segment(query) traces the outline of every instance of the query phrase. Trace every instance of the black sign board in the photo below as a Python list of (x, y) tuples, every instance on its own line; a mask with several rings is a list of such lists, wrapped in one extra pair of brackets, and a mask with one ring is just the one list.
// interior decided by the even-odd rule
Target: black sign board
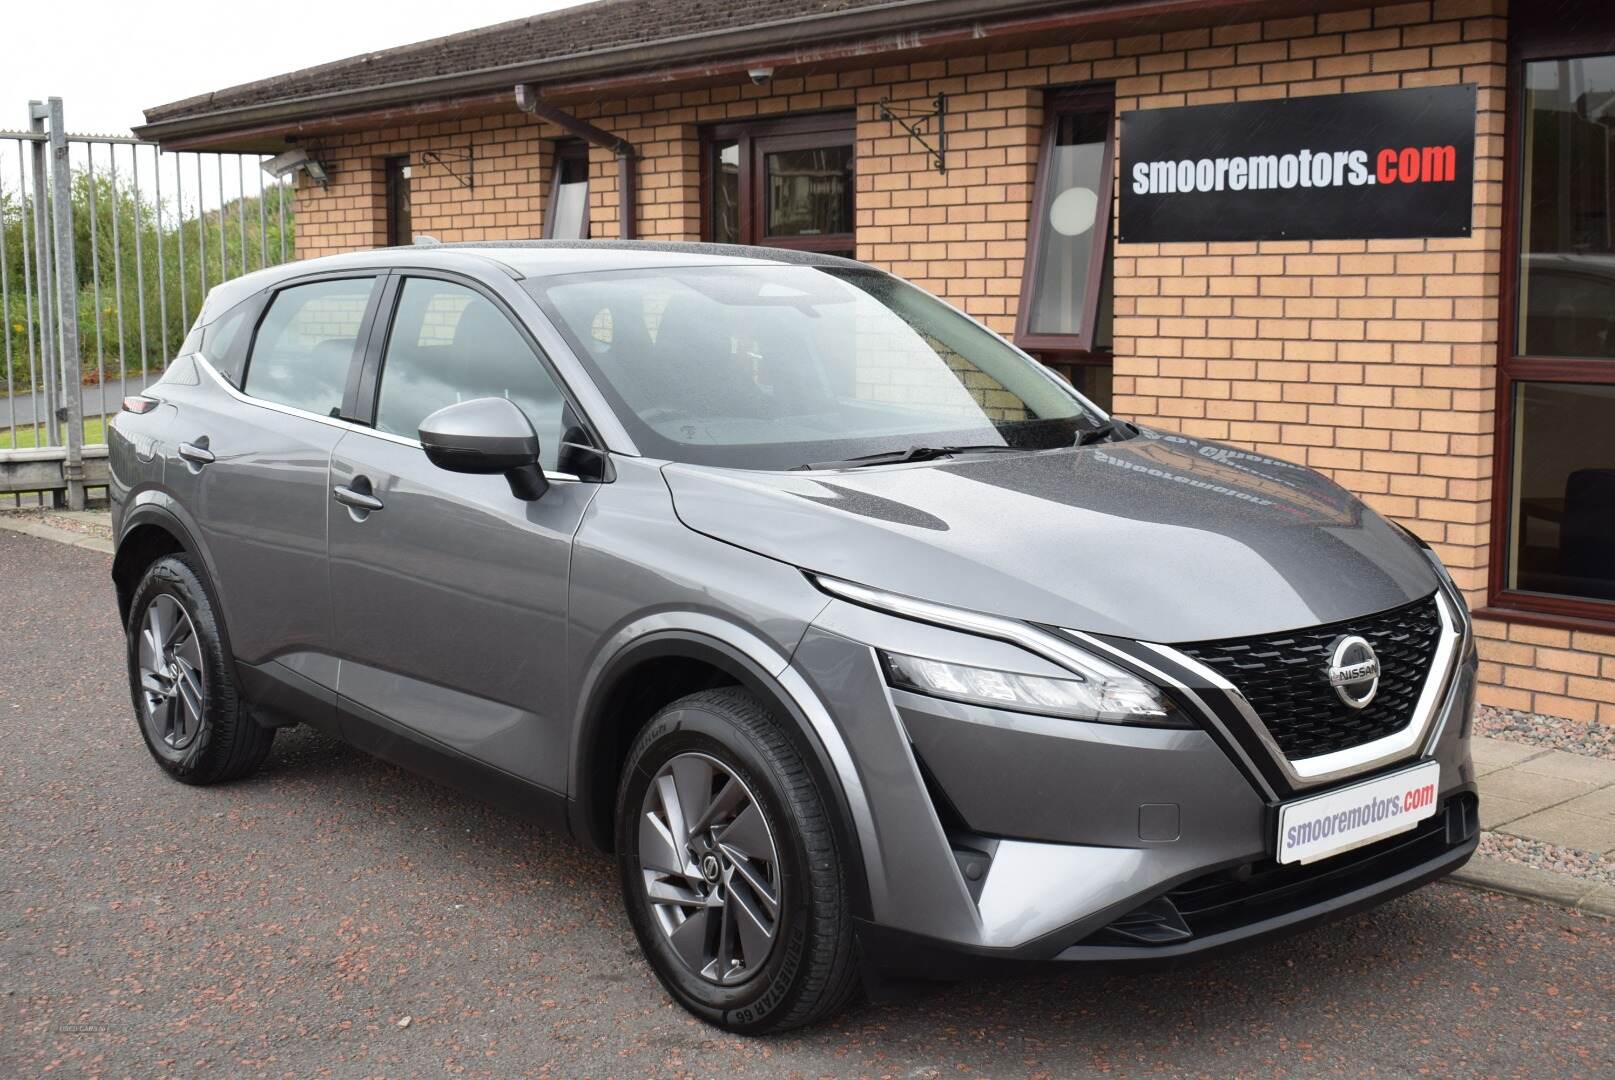
[(1126, 112), (1120, 119), (1120, 241), (1127, 242), (1332, 239), (1468, 236), (1471, 230), (1476, 104), (1474, 84)]

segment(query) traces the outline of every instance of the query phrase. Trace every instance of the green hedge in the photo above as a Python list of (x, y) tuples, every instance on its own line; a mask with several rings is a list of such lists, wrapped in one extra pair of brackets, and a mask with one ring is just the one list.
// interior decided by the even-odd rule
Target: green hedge
[[(262, 196), (267, 242), (260, 241), (260, 197), (233, 200), (220, 209), (179, 220), (174, 204), (164, 201), (162, 233), (157, 230), (156, 205), (120, 190), (115, 198), (104, 178), (95, 187), (92, 243), (92, 197), (88, 176), (75, 176), (73, 199), (80, 360), (87, 377), (103, 367), (109, 376), (125, 371), (158, 370), (181, 343), (204, 297), (199, 261), (205, 258), (208, 285), (241, 274), (244, 254), (248, 271), (281, 262), (280, 201), (285, 200), (285, 250), (290, 257), (295, 240), (290, 189), (269, 187)], [(5, 336), (10, 345), (10, 367), (15, 391), (29, 390), (28, 297), (35, 302), (35, 376), (40, 359), (36, 268), (32, 268), (33, 199), (0, 188), (0, 235), (5, 247)], [(23, 214), (28, 216), (29, 274), (25, 280)], [(225, 271), (220, 270), (220, 230), (223, 234)], [(180, 245), (184, 246), (185, 276), (180, 277)], [(142, 326), (140, 300), (144, 293), (145, 319)], [(242, 214), (246, 219), (246, 236), (239, 231)]]

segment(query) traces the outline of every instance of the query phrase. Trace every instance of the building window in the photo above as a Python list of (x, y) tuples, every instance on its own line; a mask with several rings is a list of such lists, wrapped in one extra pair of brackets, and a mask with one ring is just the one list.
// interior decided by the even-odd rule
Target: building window
[(586, 239), (590, 234), (588, 186), (589, 166), (587, 144), (579, 140), (567, 140), (556, 144), (549, 205), (544, 224), (544, 237), (559, 239)]
[(411, 170), (408, 156), (387, 157), (384, 162), (387, 221), (387, 241), (389, 246), (410, 245), (413, 241), (410, 182)]
[[(1498, 462), (1491, 588), (1493, 605), (1569, 617), (1615, 619), (1615, 107), (1615, 54), (1570, 56), (1521, 56), (1515, 68), (1519, 99), (1512, 122), (1510, 195), (1516, 209), (1505, 245), (1505, 292), (1499, 372)], [(1587, 51), (1591, 35), (1565, 45), (1565, 51)], [(1519, 47), (1529, 53), (1530, 38)]]
[(1017, 320), (1016, 341), (1070, 378), (1080, 391), (1108, 409), (1111, 401), (1111, 331), (1112, 279), (1110, 258), (1113, 154), (1113, 97), (1109, 89), (1050, 93), (1045, 99), (1045, 124), (1028, 232), (1028, 251)]
[(854, 257), (856, 249), (854, 216), (856, 165), (852, 118), (840, 113), (714, 127), (707, 130), (704, 169), (704, 238), (717, 242), (767, 245)]

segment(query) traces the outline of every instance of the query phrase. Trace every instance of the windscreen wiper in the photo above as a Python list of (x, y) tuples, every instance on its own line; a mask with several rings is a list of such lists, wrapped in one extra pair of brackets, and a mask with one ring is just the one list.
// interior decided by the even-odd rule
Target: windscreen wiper
[(1125, 421), (1113, 418), (1106, 420), (1095, 426), (1081, 431), (1072, 445), (1078, 447), (1109, 440), (1130, 438), (1137, 434), (1137, 429)]
[(1024, 452), (1024, 448), (1014, 447), (997, 444), (937, 446), (911, 446), (904, 450), (880, 452), (843, 459), (805, 464), (795, 467), (795, 471), (858, 468), (870, 466), (926, 461), (959, 454), (978, 453)]

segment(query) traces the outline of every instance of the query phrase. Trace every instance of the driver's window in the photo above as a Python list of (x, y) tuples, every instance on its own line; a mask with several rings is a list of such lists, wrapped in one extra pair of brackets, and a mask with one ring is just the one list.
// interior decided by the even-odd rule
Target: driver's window
[(492, 302), (473, 289), (447, 281), (427, 278), (409, 278), (403, 282), (381, 369), (375, 425), (378, 430), (415, 439), (421, 421), (432, 412), (454, 403), (485, 397), (505, 397), (526, 413), (540, 439), (540, 463), (547, 469), (555, 469), (566, 405), (558, 386), (507, 316)]

